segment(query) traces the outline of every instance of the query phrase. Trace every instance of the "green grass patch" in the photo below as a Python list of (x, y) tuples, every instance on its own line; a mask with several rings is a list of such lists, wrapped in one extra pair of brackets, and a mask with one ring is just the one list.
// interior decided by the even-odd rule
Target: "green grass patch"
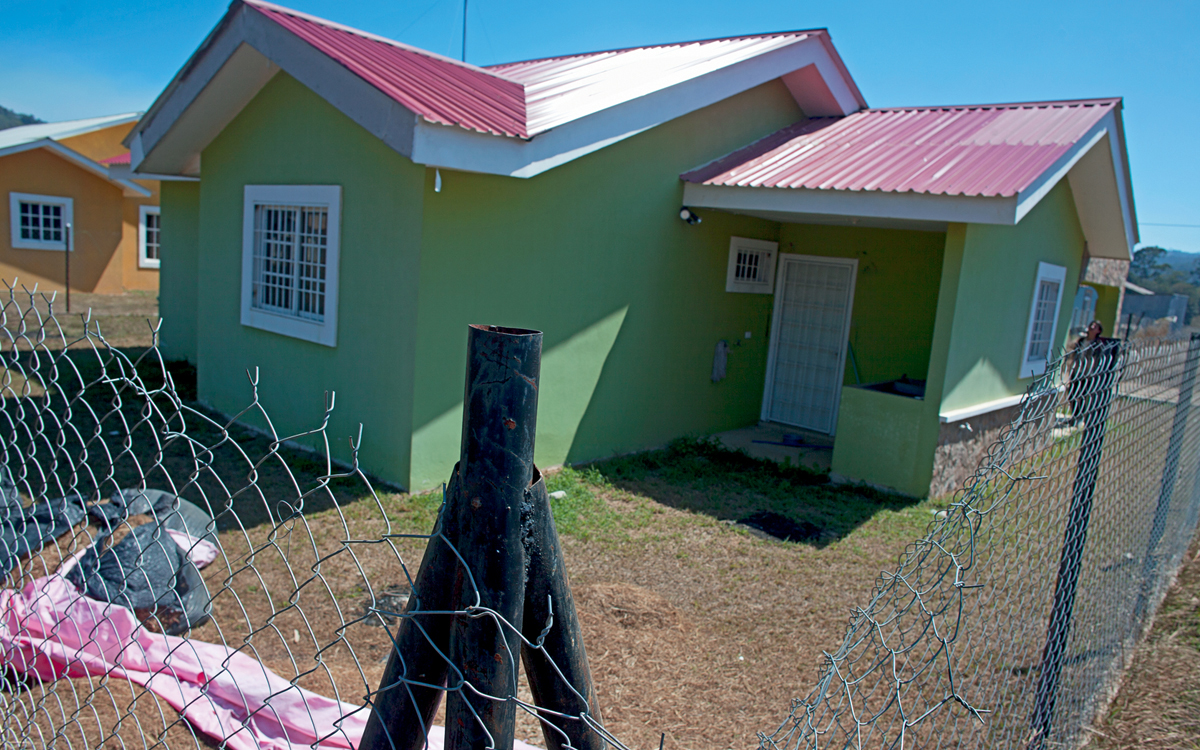
[(922, 530), (930, 515), (919, 500), (856, 484), (831, 484), (827, 475), (802, 466), (785, 465), (748, 456), (744, 451), (731, 451), (712, 439), (687, 438), (674, 441), (665, 448), (599, 462), (588, 467), (610, 484), (668, 505), (726, 521), (741, 521), (761, 511), (777, 514), (800, 524), (811, 524), (822, 531), (814, 543), (821, 545), (845, 536), (885, 510), (894, 513), (903, 533)]

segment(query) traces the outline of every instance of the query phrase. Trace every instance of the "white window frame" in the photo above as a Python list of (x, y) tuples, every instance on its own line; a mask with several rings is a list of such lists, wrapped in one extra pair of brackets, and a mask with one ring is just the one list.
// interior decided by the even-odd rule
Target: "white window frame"
[[(1019, 378), (1039, 376), (1045, 372), (1048, 360), (1053, 356), (1057, 332), (1057, 327), (1062, 301), (1066, 275), (1066, 267), (1040, 261), (1034, 283), (1026, 336), (1022, 354)], [(1030, 358), (1030, 351), (1040, 288), (1043, 281), (1052, 281), (1058, 283), (1058, 294), (1055, 303), (1046, 358)]]
[[(340, 243), (341, 185), (246, 185), (244, 189), (241, 318), (243, 325), (332, 347), (337, 345), (337, 325)], [(255, 207), (259, 205), (279, 205), (323, 208), (327, 210), (326, 266), (325, 273), (325, 312), (323, 320), (318, 321), (253, 307)]]
[[(68, 238), (73, 252), (74, 246), (73, 198), (10, 192), (10, 219), (11, 247), (19, 249), (28, 249), (58, 251), (66, 250)], [(20, 206), (21, 202), (29, 202), (61, 205), (63, 209), (64, 240), (60, 242), (51, 242), (22, 239), (20, 235)]]
[[(727, 268), (726, 292), (772, 294), (774, 290), (774, 281), (778, 252), (778, 243), (733, 236), (731, 240)], [(736, 276), (737, 258), (739, 251), (764, 253), (766, 257), (762, 261), (762, 267), (766, 275), (757, 282), (738, 280)]]
[[(138, 238), (138, 267), (146, 269), (160, 269), (161, 253), (161, 214), (159, 206), (141, 205), (139, 209)], [(147, 257), (146, 231), (147, 227), (146, 218), (149, 214), (160, 217), (158, 230), (159, 234), (159, 249), (160, 257), (153, 259)]]

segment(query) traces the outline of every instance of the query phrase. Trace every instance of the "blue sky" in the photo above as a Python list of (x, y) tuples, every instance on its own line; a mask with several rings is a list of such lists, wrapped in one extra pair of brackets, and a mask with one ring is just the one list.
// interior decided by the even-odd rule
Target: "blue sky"
[[(483, 64), (618, 47), (789, 29), (826, 27), (871, 106), (954, 104), (1111, 96), (1125, 96), (1125, 124), (1143, 243), (1200, 253), (1200, 140), (1195, 134), (1200, 110), (1200, 2), (1121, 3), (1011, 0), (999, 3), (877, 1), (695, 0), (688, 4), (663, 0), (521, 0), (469, 0), (467, 60)], [(145, 109), (225, 12), (228, 4), (219, 0), (26, 2), (0, 0), (4, 20), (0, 33), (0, 104), (50, 121)], [(282, 4), (457, 58), (462, 34), (463, 0), (361, 0), (352, 4), (330, 0), (288, 0)]]

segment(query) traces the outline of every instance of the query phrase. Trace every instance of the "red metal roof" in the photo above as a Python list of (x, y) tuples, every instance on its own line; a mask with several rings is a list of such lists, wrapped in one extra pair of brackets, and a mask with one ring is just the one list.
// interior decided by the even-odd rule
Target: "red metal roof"
[(413, 47), (258, 0), (247, 0), (247, 4), (344, 66), (407, 108), (430, 121), (494, 134), (527, 137), (524, 87), (495, 73)]
[(131, 165), (131, 152), (126, 152), (109, 158), (99, 160), (99, 163), (110, 166), (117, 165)]
[(1120, 106), (1120, 98), (1076, 101), (946, 107), (870, 109), (839, 118), (820, 118), (799, 122), (708, 165), (680, 176), (684, 181), (709, 185), (923, 193), (974, 196), (1013, 196), (1031, 184), (1109, 112)]
[(828, 45), (828, 34), (823, 30), (788, 32), (625, 49), (506, 64), (482, 68), (260, 0), (245, 0), (247, 5), (310, 44), (413, 112), (432, 122), (459, 126), (481, 132), (526, 138), (565, 123), (811, 37), (821, 37)]

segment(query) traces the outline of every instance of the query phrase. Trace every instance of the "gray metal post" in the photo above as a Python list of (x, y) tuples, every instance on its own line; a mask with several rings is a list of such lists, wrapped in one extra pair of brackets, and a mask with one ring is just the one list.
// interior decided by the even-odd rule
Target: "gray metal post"
[(64, 276), (65, 298), (65, 308), (67, 313), (70, 313), (70, 272), (71, 242), (72, 224), (67, 222), (64, 226), (64, 240), (65, 246), (64, 259), (65, 267)]
[(1052, 727), (1065, 651), (1070, 634), (1076, 594), (1084, 549), (1086, 544), (1093, 498), (1102, 455), (1108, 414), (1114, 394), (1115, 379), (1121, 343), (1112, 339), (1100, 339), (1087, 348), (1076, 352), (1075, 356), (1083, 359), (1075, 364), (1086, 369), (1082, 376), (1086, 378), (1081, 401), (1085, 406), (1083, 415), (1085, 427), (1079, 453), (1071, 503), (1065, 530), (1052, 609), (1031, 722), (1032, 738), (1028, 746), (1032, 750), (1043, 750)]

